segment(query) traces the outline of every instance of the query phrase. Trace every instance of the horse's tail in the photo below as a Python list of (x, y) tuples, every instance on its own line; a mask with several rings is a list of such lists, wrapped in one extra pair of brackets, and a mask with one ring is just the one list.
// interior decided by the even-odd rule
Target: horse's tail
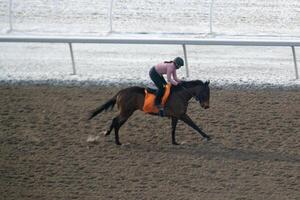
[(98, 114), (104, 111), (104, 110), (107, 111), (110, 107), (112, 111), (112, 109), (113, 109), (116, 103), (117, 96), (118, 94), (116, 95), (105, 103), (94, 110), (90, 112), (90, 114), (88, 118), (88, 120), (92, 119), (94, 117)]

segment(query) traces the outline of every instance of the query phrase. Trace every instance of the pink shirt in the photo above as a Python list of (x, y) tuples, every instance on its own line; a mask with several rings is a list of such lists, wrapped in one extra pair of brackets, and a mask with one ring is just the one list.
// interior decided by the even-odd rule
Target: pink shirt
[[(177, 78), (176, 72), (176, 68), (174, 63), (172, 62), (173, 63), (168, 63), (162, 62), (164, 63), (160, 63), (155, 66), (155, 70), (158, 71), (156, 72), (162, 75), (165, 74), (167, 74), (167, 78), (168, 82), (169, 82), (173, 85), (177, 85), (180, 81), (181, 80)], [(172, 78), (173, 75), (173, 80)]]
[[(162, 74), (167, 74), (167, 81), (171, 83), (173, 85), (177, 85), (181, 80), (177, 78), (176, 72), (176, 68), (174, 63), (173, 62), (171, 63), (160, 63), (155, 66), (155, 69), (159, 74), (164, 75)], [(172, 78), (173, 76), (173, 80)]]

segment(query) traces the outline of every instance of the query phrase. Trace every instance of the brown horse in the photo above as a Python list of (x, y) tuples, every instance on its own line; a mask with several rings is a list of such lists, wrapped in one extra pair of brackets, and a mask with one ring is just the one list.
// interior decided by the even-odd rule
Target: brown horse
[[(178, 120), (181, 120), (194, 129), (209, 141), (210, 137), (201, 130), (191, 119), (186, 113), (189, 101), (193, 97), (200, 103), (201, 107), (205, 109), (209, 108), (210, 90), (209, 85), (209, 81), (203, 82), (199, 80), (194, 81), (185, 81), (181, 83), (177, 86), (172, 86), (169, 98), (165, 106), (165, 116), (171, 118), (172, 124), (172, 144), (178, 145), (175, 138), (175, 131)], [(130, 87), (121, 90), (113, 97), (105, 103), (90, 113), (89, 119), (91, 119), (101, 112), (110, 108), (113, 109), (114, 105), (117, 103), (119, 114), (113, 119), (110, 127), (105, 136), (109, 135), (114, 128), (115, 130), (115, 142), (117, 145), (121, 145), (118, 132), (120, 128), (136, 110), (143, 110), (144, 101), (145, 95), (145, 88), (139, 87)]]

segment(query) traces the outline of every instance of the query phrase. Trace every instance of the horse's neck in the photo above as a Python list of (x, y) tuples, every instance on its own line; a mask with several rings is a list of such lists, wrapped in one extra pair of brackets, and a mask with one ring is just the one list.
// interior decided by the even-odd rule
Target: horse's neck
[(193, 97), (195, 96), (195, 88), (193, 87), (183, 87), (183, 88), (180, 92), (182, 97), (187, 101), (188, 101)]

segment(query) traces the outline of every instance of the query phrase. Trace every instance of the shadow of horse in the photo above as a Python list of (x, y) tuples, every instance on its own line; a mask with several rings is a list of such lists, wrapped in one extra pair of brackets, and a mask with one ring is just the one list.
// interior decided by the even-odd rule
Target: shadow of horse
[(271, 152), (257, 151), (248, 149), (244, 149), (230, 148), (225, 146), (221, 143), (211, 142), (206, 142), (202, 144), (186, 144), (174, 147), (170, 145), (162, 146), (155, 146), (148, 144), (145, 145), (135, 144), (124, 145), (123, 148), (124, 150), (146, 152), (162, 153), (178, 155), (199, 157), (199, 156), (203, 157), (208, 160), (218, 159), (227, 160), (252, 161), (263, 161), (280, 162), (284, 162), (295, 163), (300, 164), (300, 155), (294, 154), (290, 154), (275, 152)]

